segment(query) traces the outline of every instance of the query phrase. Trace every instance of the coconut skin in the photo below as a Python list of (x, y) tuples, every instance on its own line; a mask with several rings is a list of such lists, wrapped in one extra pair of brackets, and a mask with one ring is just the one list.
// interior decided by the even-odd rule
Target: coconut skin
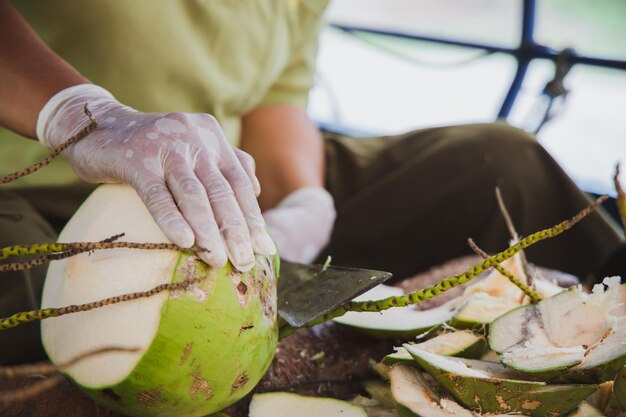
[[(107, 346), (139, 349), (131, 353), (120, 352), (95, 355), (65, 369), (67, 377), (103, 406), (128, 416), (169, 416), (184, 417), (205, 416), (227, 407), (246, 395), (260, 380), (274, 356), (278, 337), (276, 287), (279, 266), (277, 257), (258, 257), (251, 272), (241, 273), (228, 264), (221, 268), (211, 268), (193, 253), (164, 250), (114, 249), (85, 253), (51, 264), (43, 291), (43, 307), (53, 307), (100, 300), (110, 296), (147, 290), (166, 283), (193, 282), (183, 290), (167, 291), (148, 297), (101, 307), (93, 310), (42, 321), (42, 341), (52, 363), (64, 363), (70, 358)], [(98, 241), (120, 232), (126, 233), (120, 240), (135, 242), (167, 242), (166, 238), (132, 188), (122, 185), (106, 185), (98, 188), (75, 214), (59, 237), (60, 241)]]

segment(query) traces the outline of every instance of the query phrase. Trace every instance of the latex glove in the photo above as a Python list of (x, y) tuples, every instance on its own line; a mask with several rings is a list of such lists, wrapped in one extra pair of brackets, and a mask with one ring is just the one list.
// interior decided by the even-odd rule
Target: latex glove
[(263, 213), (267, 226), (276, 242), (281, 258), (291, 262), (310, 263), (316, 258), (329, 241), (336, 216), (333, 200), (332, 196), (324, 189), (320, 187), (304, 187), (290, 194), (282, 200), (273, 208)]
[(82, 110), (86, 103), (98, 122), (98, 128), (64, 152), (78, 175), (85, 181), (97, 183), (127, 183), (134, 187), (157, 223), (170, 240), (181, 247), (190, 247), (195, 244), (210, 251), (198, 253), (200, 257), (214, 267), (223, 266), (229, 257), (236, 269), (247, 271), (254, 265), (254, 253), (269, 255), (275, 253), (275, 247), (267, 232), (256, 197), (260, 191), (260, 185), (254, 173), (254, 161), (249, 155), (232, 147), (225, 138), (215, 118), (207, 114), (177, 113), (143, 113), (121, 104), (106, 90), (91, 84), (82, 84), (65, 89), (51, 98), (40, 112), (37, 127), (37, 135), (40, 141), (52, 148), (58, 146), (89, 123)]

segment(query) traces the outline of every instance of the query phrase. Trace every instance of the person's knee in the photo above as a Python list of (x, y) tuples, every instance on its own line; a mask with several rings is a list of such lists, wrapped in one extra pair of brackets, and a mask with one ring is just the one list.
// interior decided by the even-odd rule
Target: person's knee
[(461, 138), (457, 143), (460, 148), (460, 152), (465, 152), (477, 155), (479, 160), (496, 175), (508, 177), (526, 177), (532, 173), (532, 168), (545, 159), (546, 153), (542, 146), (537, 142), (534, 136), (518, 128), (502, 123), (493, 123), (489, 124), (473, 125), (458, 128), (461, 130), (457, 133)]
[[(497, 151), (506, 154), (511, 150), (532, 149), (538, 148), (538, 144), (535, 137), (521, 129), (502, 123), (492, 123), (488, 124), (479, 124), (454, 127), (450, 134), (465, 146), (483, 150), (485, 153)], [(510, 157), (514, 156), (509, 154)]]

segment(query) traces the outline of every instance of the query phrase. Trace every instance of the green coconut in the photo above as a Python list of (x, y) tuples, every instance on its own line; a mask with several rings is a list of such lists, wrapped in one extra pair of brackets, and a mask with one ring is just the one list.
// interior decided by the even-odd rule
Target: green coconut
[(489, 332), (489, 343), (491, 348), (499, 353), (500, 361), (510, 367), (531, 374), (538, 378), (547, 380), (557, 378), (564, 381), (601, 382), (613, 379), (626, 363), (626, 285), (620, 285), (618, 277), (605, 279), (604, 285), (596, 285), (591, 294), (586, 294), (579, 288), (575, 287), (533, 305), (525, 306), (507, 313), (492, 323)]
[[(91, 302), (121, 294), (145, 291), (158, 285), (197, 279), (187, 290), (165, 291), (152, 296), (42, 321), (42, 341), (53, 363), (63, 363), (80, 355), (110, 346), (139, 349), (135, 353), (122, 352), (93, 355), (65, 369), (66, 375), (99, 403), (118, 412), (132, 416), (203, 416), (221, 410), (246, 395), (262, 377), (273, 358), (277, 342), (276, 286), (277, 258), (257, 257), (256, 265), (249, 273), (241, 273), (229, 265), (219, 269), (211, 269), (194, 254), (167, 250), (114, 249), (81, 254), (50, 265), (43, 294), (43, 307), (54, 307)], [(59, 236), (60, 241), (98, 241), (117, 233), (125, 233), (123, 240), (135, 242), (163, 242), (167, 240), (133, 189), (122, 185), (106, 185), (98, 188), (80, 208)]]
[[(458, 330), (440, 334), (424, 342), (414, 344), (418, 347), (424, 350), (442, 355), (469, 358), (479, 358), (484, 352), (487, 346), (487, 341), (484, 337), (465, 330)], [(395, 352), (384, 357), (382, 362), (387, 365), (392, 365), (399, 362), (414, 363), (413, 357), (403, 347), (397, 347)]]
[(274, 392), (272, 393), (255, 394), (252, 398), (249, 408), (249, 417), (322, 417), (368, 417), (365, 411), (362, 407), (348, 403), (348, 402), (332, 398), (316, 397), (311, 397), (285, 392)]
[(447, 357), (422, 350), (406, 343), (404, 346), (422, 368), (437, 380), (458, 402), (469, 409), (483, 413), (519, 413), (533, 417), (558, 416), (564, 415), (576, 408), (581, 402), (597, 389), (597, 385), (587, 384), (550, 385), (544, 382), (523, 380), (518, 372), (508, 369), (497, 363)]

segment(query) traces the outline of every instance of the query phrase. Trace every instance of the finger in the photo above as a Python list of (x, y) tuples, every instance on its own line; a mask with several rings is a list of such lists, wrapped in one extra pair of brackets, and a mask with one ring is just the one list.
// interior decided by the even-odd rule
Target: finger
[(195, 238), (193, 231), (181, 214), (177, 208), (170, 192), (165, 183), (164, 179), (160, 177), (152, 177), (148, 179), (131, 183), (151, 214), (155, 221), (160, 227), (168, 239), (177, 245), (184, 248), (190, 247), (194, 244)]
[(248, 175), (237, 159), (233, 158), (231, 164), (225, 164), (221, 171), (233, 190), (235, 197), (247, 224), (254, 252), (263, 255), (272, 255), (277, 252), (273, 241), (267, 232), (264, 220), (254, 192), (253, 187)]
[(212, 208), (221, 234), (226, 244), (228, 256), (235, 267), (241, 271), (249, 271), (254, 265), (255, 261), (254, 254), (246, 221), (238, 204), (232, 189), (218, 168), (216, 164), (201, 156), (196, 166), (196, 174), (206, 190)]
[(261, 187), (255, 173), (255, 162), (253, 157), (248, 153), (237, 148), (234, 149), (235, 154), (241, 164), (247, 175), (252, 185), (254, 194), (258, 197), (261, 191)]
[(199, 257), (213, 267), (223, 267), (227, 261), (227, 257), (222, 238), (204, 186), (198, 179), (187, 162), (183, 159), (169, 158), (165, 169), (166, 181), (178, 208), (194, 233), (196, 245), (208, 250), (199, 252)]

